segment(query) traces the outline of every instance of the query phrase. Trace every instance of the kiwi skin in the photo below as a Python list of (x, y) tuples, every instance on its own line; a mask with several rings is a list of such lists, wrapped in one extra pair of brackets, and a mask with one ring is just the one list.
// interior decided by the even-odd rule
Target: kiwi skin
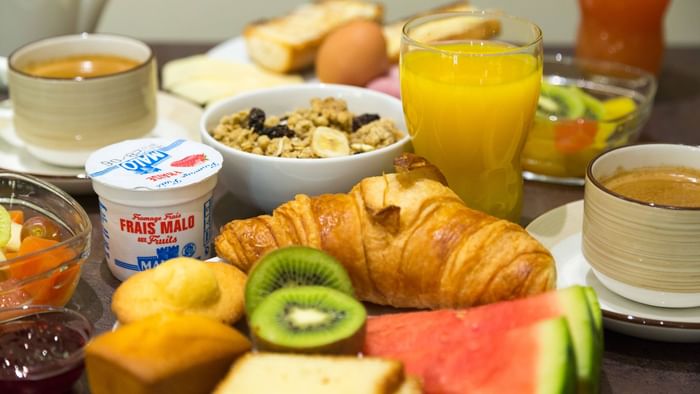
[[(334, 289), (318, 286), (302, 286), (277, 290), (264, 299), (249, 317), (248, 323), (255, 348), (259, 351), (286, 352), (313, 354), (341, 354), (354, 355), (361, 351), (365, 339), (367, 314), (363, 305), (354, 298)], [(312, 310), (314, 306), (320, 307), (342, 309), (344, 313), (341, 321), (334, 326), (323, 328), (317, 328), (316, 331), (325, 330), (335, 330), (337, 333), (321, 333), (317, 336), (309, 338), (314, 333), (298, 334), (284, 326), (283, 322), (291, 323), (291, 317), (285, 313), (289, 311), (289, 302), (299, 299), (300, 305)]]
[(251, 313), (263, 299), (276, 290), (286, 287), (305, 286), (322, 286), (332, 288), (354, 297), (354, 291), (351, 280), (346, 270), (340, 262), (322, 250), (304, 246), (290, 246), (271, 251), (263, 256), (255, 265), (249, 273), (245, 289), (245, 307), (247, 315)]

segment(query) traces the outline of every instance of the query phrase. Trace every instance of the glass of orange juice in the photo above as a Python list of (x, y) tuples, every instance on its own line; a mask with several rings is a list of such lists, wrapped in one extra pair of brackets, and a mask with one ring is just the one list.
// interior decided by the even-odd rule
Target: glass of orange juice
[(542, 33), (538, 26), (526, 20), (495, 12), (477, 11), (437, 14), (419, 17), (408, 22), (403, 28), (400, 63), (401, 95), (407, 124), (416, 153), (428, 159), (444, 173), (450, 186), (468, 206), (495, 216), (518, 222), (522, 204), (523, 185), (520, 156), (535, 112), (542, 78)]

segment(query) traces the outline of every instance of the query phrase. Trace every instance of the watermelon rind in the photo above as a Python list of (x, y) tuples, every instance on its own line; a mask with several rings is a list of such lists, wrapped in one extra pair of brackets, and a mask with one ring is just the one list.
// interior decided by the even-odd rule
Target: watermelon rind
[(539, 342), (539, 350), (536, 382), (536, 393), (541, 394), (566, 393), (575, 393), (577, 377), (575, 354), (572, 340), (566, 319), (564, 317), (544, 320), (535, 324), (535, 328)]
[(599, 392), (599, 377), (604, 349), (603, 324), (602, 313), (596, 292), (592, 287), (583, 287), (589, 307), (589, 311), (592, 317), (597, 336), (597, 345), (594, 349), (595, 352), (594, 357), (595, 364), (593, 370), (594, 375), (588, 387), (588, 392), (595, 393)]
[(590, 310), (588, 298), (584, 286), (574, 286), (558, 290), (557, 295), (568, 323), (576, 358), (578, 385), (578, 393), (595, 393), (597, 389), (600, 371), (601, 357), (601, 344), (594, 320)]
[(603, 326), (602, 313), (597, 295), (595, 291), (592, 287), (586, 286), (584, 289), (587, 299), (589, 305), (589, 309), (597, 332), (602, 343), (603, 335)]

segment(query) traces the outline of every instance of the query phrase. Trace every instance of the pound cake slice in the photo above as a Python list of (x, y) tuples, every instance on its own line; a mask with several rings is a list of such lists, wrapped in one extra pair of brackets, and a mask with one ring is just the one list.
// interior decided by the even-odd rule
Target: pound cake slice
[(301, 70), (312, 65), (321, 42), (332, 30), (341, 25), (356, 19), (366, 19), (381, 22), (383, 15), (383, 7), (379, 4), (356, 0), (321, 0), (308, 4), (304, 4), (285, 16), (264, 20), (249, 25), (243, 30), (248, 54), (255, 63), (270, 70), (283, 73)]
[(251, 353), (239, 359), (226, 377), (217, 387), (213, 394), (257, 394), (274, 393), (297, 394), (407, 394), (420, 393), (420, 384), (414, 380), (405, 380), (402, 363), (398, 361), (371, 357), (361, 358), (349, 356), (336, 356), (304, 355), (265, 353)]
[(121, 326), (117, 330), (100, 335), (88, 343), (85, 352), (85, 366), (92, 394), (208, 394), (226, 374), (237, 357), (250, 349), (251, 344), (243, 335), (230, 326), (206, 317), (191, 315), (181, 315), (168, 312), (156, 315)]

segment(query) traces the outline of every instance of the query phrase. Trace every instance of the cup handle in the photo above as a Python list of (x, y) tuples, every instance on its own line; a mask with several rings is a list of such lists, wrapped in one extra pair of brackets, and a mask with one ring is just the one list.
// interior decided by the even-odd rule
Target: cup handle
[(8, 65), (7, 58), (5, 57), (0, 56), (0, 87), (6, 87), (7, 85), (7, 79)]

